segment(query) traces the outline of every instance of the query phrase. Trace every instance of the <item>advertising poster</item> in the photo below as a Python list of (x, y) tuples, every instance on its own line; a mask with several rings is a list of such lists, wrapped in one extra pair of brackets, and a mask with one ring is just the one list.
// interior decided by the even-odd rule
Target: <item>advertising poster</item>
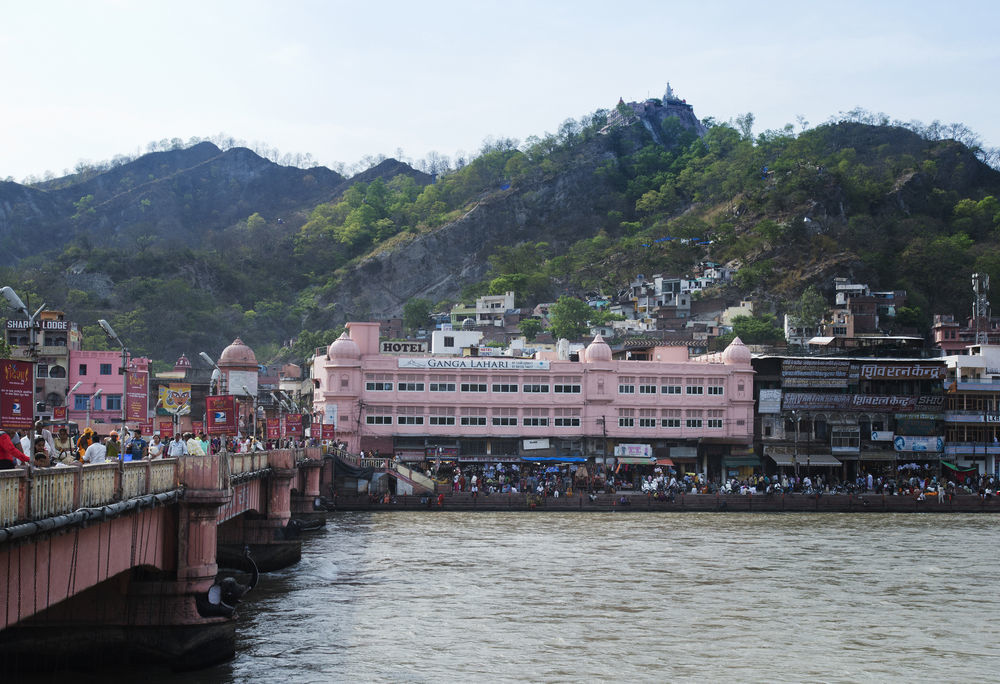
[(192, 426), (191, 430), (197, 437), (200, 433), (204, 431), (204, 421), (192, 421)]
[(335, 426), (331, 424), (324, 423), (321, 428), (322, 440), (335, 440)]
[(281, 424), (279, 419), (275, 418), (270, 418), (266, 420), (267, 435), (267, 439), (271, 440), (276, 439), (280, 439), (281, 433)]
[(169, 413), (176, 415), (189, 415), (191, 410), (191, 384), (172, 384), (159, 387), (159, 398), (161, 406)]
[(52, 412), (52, 418), (53, 422), (65, 422), (67, 419), (67, 406), (62, 406), (60, 407), (53, 407)]
[(226, 434), (233, 435), (237, 434), (237, 416), (234, 396), (230, 395), (206, 396), (207, 435), (222, 435)]
[(145, 421), (148, 416), (148, 373), (129, 371), (126, 376), (126, 421)]
[(168, 420), (162, 420), (158, 422), (159, 428), (159, 432), (162, 439), (173, 437), (173, 422)]
[(286, 427), (286, 436), (298, 437), (303, 434), (302, 419), (302, 414), (287, 414), (285, 423)]
[(4, 359), (0, 361), (0, 425), (5, 428), (31, 429), (34, 423), (33, 416), (33, 365), (29, 362)]

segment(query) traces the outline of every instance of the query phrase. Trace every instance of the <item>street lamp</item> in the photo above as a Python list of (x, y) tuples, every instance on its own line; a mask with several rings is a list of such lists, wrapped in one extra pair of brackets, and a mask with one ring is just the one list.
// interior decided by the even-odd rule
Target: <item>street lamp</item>
[(206, 352), (199, 352), (199, 356), (214, 369), (211, 376), (210, 387), (210, 394), (218, 391), (219, 386), (221, 379), (221, 370), (213, 359)]
[(795, 424), (795, 432), (793, 452), (793, 462), (795, 470), (795, 475), (797, 479), (799, 475), (798, 448), (799, 430), (799, 426), (802, 416), (795, 410), (791, 410), (792, 419)]
[(128, 351), (125, 344), (115, 332), (109, 323), (103, 319), (99, 319), (98, 323), (109, 339), (121, 347), (122, 358), (121, 369), (123, 388), (121, 399), (121, 420), (123, 427), (126, 421), (127, 387), (127, 371)]
[(90, 427), (91, 408), (93, 404), (96, 399), (102, 392), (102, 388), (99, 388), (88, 398), (87, 407), (86, 419), (87, 427)]

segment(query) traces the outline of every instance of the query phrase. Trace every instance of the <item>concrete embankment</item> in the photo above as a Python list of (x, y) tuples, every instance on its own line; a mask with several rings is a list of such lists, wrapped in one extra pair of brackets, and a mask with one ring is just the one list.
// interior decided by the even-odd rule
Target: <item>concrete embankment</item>
[(327, 501), (329, 510), (350, 511), (372, 510), (491, 511), (565, 512), (572, 511), (611, 512), (728, 512), (733, 513), (832, 512), (949, 513), (1000, 513), (1000, 501), (997, 497), (983, 498), (976, 495), (967, 495), (919, 500), (913, 496), (825, 494), (819, 496), (802, 494), (741, 496), (735, 495), (697, 494), (676, 495), (673, 500), (660, 500), (641, 494), (600, 494), (592, 499), (586, 492), (558, 498), (521, 494), (498, 494), (473, 496), (469, 493), (446, 494), (439, 506), (437, 496), (395, 496), (387, 503), (380, 497), (376, 499), (365, 496), (339, 496)]

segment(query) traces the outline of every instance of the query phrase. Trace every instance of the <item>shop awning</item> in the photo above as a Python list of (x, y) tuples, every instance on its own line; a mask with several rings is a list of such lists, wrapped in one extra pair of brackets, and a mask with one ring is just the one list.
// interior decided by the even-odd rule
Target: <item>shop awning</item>
[(780, 452), (767, 454), (779, 466), (794, 466), (796, 462), (801, 466), (818, 467), (839, 466), (842, 462), (830, 454), (804, 454), (800, 453), (797, 457), (793, 454)]
[(669, 458), (656, 458), (656, 465), (660, 466), (673, 467), (675, 463)]
[(955, 471), (964, 473), (969, 472), (978, 472), (978, 466), (961, 466), (942, 460), (941, 465), (947, 468)]

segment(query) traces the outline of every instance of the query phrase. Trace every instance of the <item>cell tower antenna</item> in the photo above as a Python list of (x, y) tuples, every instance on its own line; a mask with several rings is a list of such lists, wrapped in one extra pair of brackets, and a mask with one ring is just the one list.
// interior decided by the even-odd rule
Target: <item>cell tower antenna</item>
[(973, 314), (975, 337), (974, 344), (988, 344), (988, 331), (990, 315), (989, 290), (989, 275), (985, 273), (973, 273), (972, 278), (972, 288), (974, 293)]

